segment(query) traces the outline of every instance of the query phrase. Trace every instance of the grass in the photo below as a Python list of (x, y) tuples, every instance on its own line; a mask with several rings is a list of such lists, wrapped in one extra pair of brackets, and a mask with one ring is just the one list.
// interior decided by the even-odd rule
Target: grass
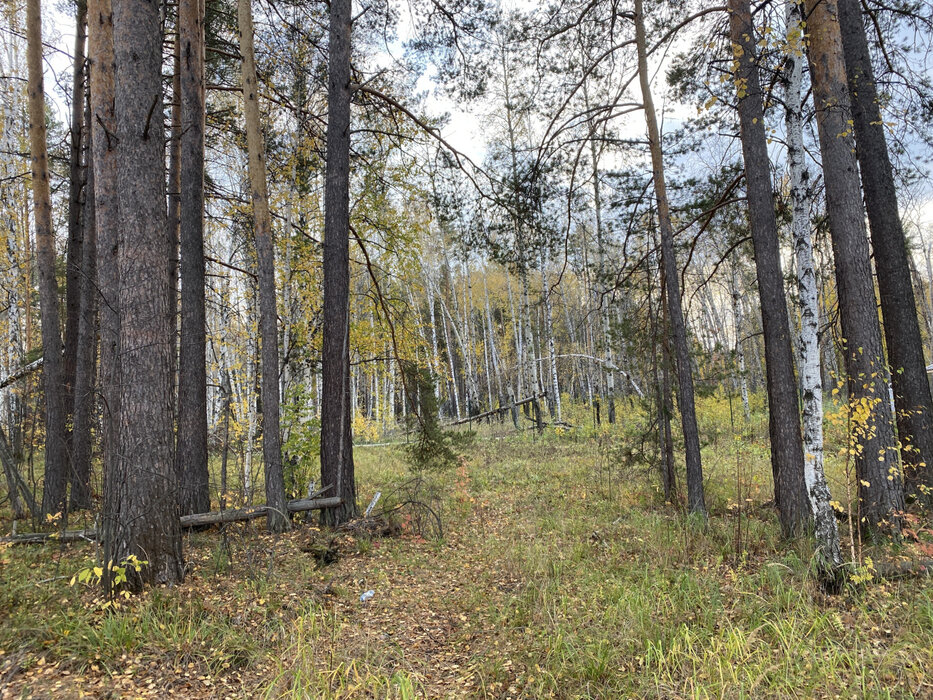
[[(433, 477), (441, 492), (446, 539), (434, 543), (409, 532), (393, 538), (339, 537), (340, 561), (322, 569), (305, 550), (307, 542), (331, 536), (306, 527), (276, 538), (263, 533), (257, 524), (190, 535), (185, 542), (191, 572), (183, 587), (147, 591), (114, 613), (101, 611), (91, 589), (68, 585), (71, 574), (93, 563), (93, 545), (0, 549), (0, 696), (78, 697), (81, 692), (99, 696), (410, 698), (431, 697), (596, 698), (933, 697), (933, 590), (923, 578), (873, 582), (825, 596), (812, 577), (810, 544), (782, 542), (770, 495), (765, 425), (758, 421), (735, 442), (725, 401), (708, 398), (701, 407), (710, 520), (707, 529), (683, 518), (676, 506), (662, 502), (654, 476), (640, 459), (638, 413), (630, 410), (625, 425), (513, 436), (484, 428), (462, 469)], [(372, 447), (356, 451), (361, 500), (402, 480), (408, 472), (397, 447)], [(359, 595), (368, 588), (377, 592), (372, 601), (360, 604)], [(842, 466), (830, 460), (836, 492)]]

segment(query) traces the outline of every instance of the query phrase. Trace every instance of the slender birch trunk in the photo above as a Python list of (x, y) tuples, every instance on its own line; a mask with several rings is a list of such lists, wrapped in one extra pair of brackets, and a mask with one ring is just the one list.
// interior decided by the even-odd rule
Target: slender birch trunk
[(787, 135), (788, 167), (790, 175), (790, 195), (793, 213), (792, 230), (796, 263), (801, 325), (798, 364), (803, 406), (803, 426), (804, 476), (814, 522), (814, 532), (825, 568), (835, 568), (842, 564), (839, 537), (823, 466), (823, 410), (818, 329), (819, 312), (817, 288), (810, 229), (811, 182), (803, 141), (803, 71), (806, 58), (805, 52), (802, 7), (797, 0), (787, 2), (786, 17), (787, 44), (785, 62), (785, 126)]

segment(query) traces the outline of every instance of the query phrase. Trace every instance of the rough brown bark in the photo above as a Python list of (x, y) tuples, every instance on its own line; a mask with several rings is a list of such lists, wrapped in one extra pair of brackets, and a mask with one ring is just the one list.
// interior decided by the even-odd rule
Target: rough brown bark
[(204, 0), (180, 0), (178, 21), (179, 61), (181, 108), (180, 160), (181, 324), (178, 387), (178, 420), (176, 461), (175, 465), (179, 488), (179, 507), (182, 515), (205, 512), (210, 508), (207, 435), (207, 395), (204, 238), (203, 234), (204, 182)]
[(809, 520), (810, 508), (804, 480), (803, 450), (798, 408), (799, 403), (780, 254), (764, 119), (763, 100), (757, 64), (756, 35), (752, 21), (749, 0), (729, 0), (729, 14), (742, 147), (744, 159), (748, 214), (756, 267), (764, 340), (769, 416), (769, 431), (775, 499), (779, 509), (782, 531), (787, 538), (801, 533)]
[(349, 194), (351, 10), (351, 0), (332, 0), (330, 7), (330, 20), (328, 78), (328, 109), (325, 188), (323, 336), (322, 365), (323, 393), (321, 412), (321, 457), (322, 483), (335, 486), (334, 495), (342, 499), (341, 505), (322, 511), (321, 522), (335, 527), (357, 515), (351, 423), (349, 348)]
[(261, 386), (263, 450), (266, 497), (266, 505), (270, 507), (267, 524), (272, 531), (279, 532), (286, 528), (284, 486), (281, 451), (278, 341), (275, 278), (271, 220), (267, 195), (264, 148), (260, 119), (253, 39), (253, 24), (250, 0), (238, 0), (238, 9), (244, 102), (249, 161), (249, 174), (253, 212), (259, 283), (259, 293), (262, 382)]
[(879, 324), (854, 144), (851, 135), (850, 110), (836, 0), (807, 0), (808, 27), (810, 31), (809, 54), (813, 98), (816, 111), (830, 231), (836, 276), (850, 404), (858, 408), (866, 418), (855, 422), (857, 445), (855, 461), (860, 503), (860, 520), (872, 530), (886, 524), (895, 531), (900, 527), (897, 515), (904, 508), (903, 489), (899, 471), (893, 420), (888, 399), (888, 376)]
[(698, 430), (695, 410), (694, 387), (685, 320), (683, 314), (678, 270), (674, 252), (673, 229), (667, 195), (660, 135), (649, 82), (643, 4), (642, 0), (635, 0), (636, 41), (638, 54), (638, 69), (651, 154), (653, 179), (658, 211), (661, 245), (661, 256), (665, 274), (669, 319), (676, 358), (676, 366), (679, 390), (677, 394), (685, 443), (688, 501), (688, 511), (706, 516), (706, 511)]
[(60, 329), (58, 286), (55, 273), (56, 259), (54, 235), (52, 226), (47, 144), (45, 103), (42, 56), (41, 18), (40, 0), (28, 0), (27, 5), (26, 33), (27, 41), (29, 130), (37, 264), (39, 276), (39, 287), (44, 365), (46, 438), (45, 447), (45, 478), (42, 503), (42, 512), (48, 515), (65, 510), (68, 467), (65, 415), (62, 387), (62, 341)]
[[(66, 426), (73, 420), (82, 290), (81, 274), (84, 258), (82, 250), (85, 232), (83, 215), (85, 180), (82, 156), (84, 149), (85, 84), (86, 66), (85, 54), (87, 11), (87, 0), (79, 0), (76, 4), (76, 26), (72, 94), (72, 109), (70, 131), (68, 234), (66, 266), (65, 313), (63, 368), (63, 397)], [(66, 433), (70, 455), (72, 450), (73, 432)], [(70, 473), (74, 470), (72, 457)]]
[[(119, 348), (120, 308), (118, 251), (119, 211), (116, 154), (116, 128), (113, 110), (114, 88), (113, 22), (111, 0), (88, 0), (88, 44), (90, 91), (90, 162), (93, 172), (90, 179), (93, 184), (95, 221), (97, 236), (97, 293), (99, 297), (101, 442), (104, 512), (116, 512), (117, 491), (110, 486), (119, 452), (120, 357)], [(105, 529), (110, 525), (105, 519), (102, 524)]]
[(93, 169), (88, 167), (85, 192), (82, 257), (80, 281), (81, 287), (80, 297), (81, 305), (77, 343), (74, 400), (70, 510), (86, 509), (91, 506), (91, 484), (92, 426), (95, 402), (94, 396), (97, 349), (97, 301), (96, 278), (97, 234), (95, 220), (94, 178)]
[(177, 393), (175, 383), (177, 379), (178, 345), (178, 321), (179, 301), (178, 296), (181, 212), (181, 158), (181, 102), (181, 83), (179, 17), (176, 11), (174, 34), (173, 66), (171, 87), (170, 134), (167, 145), (168, 149), (168, 168), (167, 197), (169, 233), (171, 242), (170, 265), (171, 290), (169, 302), (173, 313), (172, 392), (174, 397)]
[(182, 546), (174, 478), (174, 432), (171, 388), (172, 312), (170, 305), (170, 240), (165, 203), (164, 144), (162, 125), (161, 38), (158, 4), (131, 0), (113, 1), (113, 30), (116, 73), (114, 111), (117, 126), (120, 230), (119, 236), (121, 381), (120, 386), (120, 450), (108, 486), (113, 492), (108, 503), (114, 508), (103, 513), (109, 537), (104, 543), (104, 561), (120, 562), (133, 555), (147, 563), (138, 574), (127, 566), (128, 585), (136, 589), (147, 583), (176, 583), (183, 578)]
[(933, 484), (933, 400), (926, 371), (916, 303), (912, 286), (908, 248), (898, 209), (897, 196), (865, 29), (858, 0), (838, 0), (839, 16), (856, 140), (856, 151), (861, 172), (884, 324), (883, 325), (894, 393), (897, 426), (901, 442), (912, 447), (902, 451), (907, 487), (914, 495), (924, 491), (933, 496), (929, 489)]

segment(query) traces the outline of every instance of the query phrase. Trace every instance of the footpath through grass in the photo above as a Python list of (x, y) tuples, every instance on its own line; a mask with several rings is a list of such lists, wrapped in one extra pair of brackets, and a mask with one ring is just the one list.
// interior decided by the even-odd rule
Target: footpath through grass
[[(73, 573), (93, 564), (94, 545), (26, 547), (0, 549), (0, 697), (367, 697), (612, 698), (635, 697), (933, 697), (933, 592), (926, 577), (874, 583), (831, 597), (821, 594), (811, 576), (807, 546), (782, 544), (774, 512), (754, 485), (767, 477), (765, 458), (724, 456), (710, 461), (711, 526), (704, 532), (658, 499), (654, 477), (633, 466), (609, 441), (551, 434), (533, 443), (529, 437), (477, 441), (463, 468), (436, 478), (442, 497), (445, 538), (437, 543), (409, 533), (376, 539), (343, 535), (333, 543), (340, 560), (321, 567), (315, 555), (332, 537), (305, 526), (278, 538), (262, 534), (256, 523), (191, 535), (185, 543), (191, 571), (183, 587), (148, 591), (114, 612), (100, 611), (93, 589), (68, 585)], [(356, 452), (363, 499), (403, 478), (406, 468), (396, 447), (376, 447)], [(745, 514), (738, 520), (733, 492), (719, 487), (738, 463), (742, 473)], [(373, 599), (361, 604), (359, 594), (374, 589)]]

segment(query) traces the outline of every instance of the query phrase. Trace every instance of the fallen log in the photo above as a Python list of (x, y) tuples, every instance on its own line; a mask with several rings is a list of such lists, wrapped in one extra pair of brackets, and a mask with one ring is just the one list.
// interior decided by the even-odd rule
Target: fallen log
[(338, 506), (342, 503), (342, 499), (338, 497), (302, 499), (291, 501), (287, 504), (288, 513), (297, 513), (312, 510), (317, 510), (330, 508)]
[(510, 411), (520, 406), (534, 402), (536, 402), (539, 397), (537, 395), (510, 403), (504, 406), (474, 415), (459, 419), (446, 424), (445, 427), (450, 426), (455, 426), (468, 423), (475, 421), (480, 421), (486, 418)]
[(216, 512), (189, 515), (180, 517), (181, 527), (187, 528), (234, 522), (243, 522), (258, 518), (263, 517), (267, 514), (267, 510), (266, 506), (256, 506), (251, 508), (239, 509), (233, 509)]
[[(256, 506), (248, 508), (228, 510), (182, 516), (179, 521), (183, 528), (188, 528), (236, 522), (243, 522), (267, 516), (268, 506)], [(0, 538), (0, 542), (15, 544), (39, 544), (47, 542), (62, 542), (91, 541), (97, 538), (97, 530), (85, 529), (86, 530), (45, 533), (27, 533)], [(289, 513), (297, 513), (339, 506), (343, 500), (338, 497), (325, 498), (300, 499), (288, 502), (287, 507)]]
[(78, 541), (92, 541), (96, 539), (98, 533), (93, 529), (47, 533), (26, 533), (8, 536), (0, 538), (0, 542), (15, 544), (41, 544), (47, 542), (55, 542), (70, 543)]

